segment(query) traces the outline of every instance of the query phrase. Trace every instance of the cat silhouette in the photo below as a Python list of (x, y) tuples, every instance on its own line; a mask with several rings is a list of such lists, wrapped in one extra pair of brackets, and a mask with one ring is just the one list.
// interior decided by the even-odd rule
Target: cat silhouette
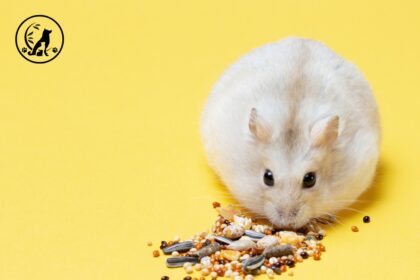
[(41, 37), (34, 46), (31, 52), (28, 52), (29, 55), (33, 55), (37, 53), (38, 48), (40, 47), (43, 42), (44, 44), (44, 52), (45, 56), (48, 56), (47, 51), (48, 46), (50, 42), (50, 33), (53, 31), (51, 30), (44, 29)]

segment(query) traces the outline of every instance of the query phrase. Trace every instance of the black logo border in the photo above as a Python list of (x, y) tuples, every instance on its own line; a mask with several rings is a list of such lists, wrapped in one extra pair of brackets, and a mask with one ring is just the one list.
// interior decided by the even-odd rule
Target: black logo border
[[(43, 64), (51, 61), (55, 59), (61, 52), (64, 46), (64, 33), (61, 27), (57, 21), (50, 17), (45, 15), (39, 14), (37, 14), (29, 17), (22, 21), (20, 25), (18, 27), (15, 36), (15, 43), (18, 51), (20, 55), (28, 61), (32, 63), (39, 64)], [(18, 42), (18, 33), (21, 27), (25, 22), (34, 17), (44, 17), (49, 19), (56, 23), (59, 28), (61, 32), (62, 38), (62, 43), (60, 49), (56, 55), (52, 58), (50, 60), (37, 62), (38, 61), (33, 61), (29, 59), (21, 53), (21, 50), (19, 49)]]

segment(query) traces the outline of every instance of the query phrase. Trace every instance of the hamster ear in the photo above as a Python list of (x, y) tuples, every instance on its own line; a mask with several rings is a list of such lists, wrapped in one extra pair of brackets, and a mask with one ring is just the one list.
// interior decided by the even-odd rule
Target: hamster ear
[(311, 130), (312, 146), (314, 147), (327, 146), (332, 144), (336, 139), (338, 135), (339, 121), (339, 116), (330, 116), (332, 117), (327, 117), (316, 122), (313, 126)]
[(251, 111), (249, 121), (249, 129), (259, 140), (263, 141), (267, 141), (271, 136), (271, 129), (269, 125), (267, 123), (257, 112), (256, 108), (252, 108)]

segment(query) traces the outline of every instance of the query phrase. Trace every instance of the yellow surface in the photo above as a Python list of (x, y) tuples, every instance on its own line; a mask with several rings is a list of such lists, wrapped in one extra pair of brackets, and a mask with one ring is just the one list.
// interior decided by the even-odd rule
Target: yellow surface
[[(198, 120), (203, 103), (213, 84), (225, 68), (241, 55), (262, 44), (292, 35), (319, 39), (358, 65), (372, 85), (380, 107), (383, 130), (383, 140), (380, 170), (375, 186), (361, 198), (365, 202), (353, 207), (364, 213), (341, 213), (341, 223), (329, 230), (325, 243), (327, 250), (320, 262), (308, 261), (296, 266), (294, 279), (419, 279), (420, 251), (419, 203), (420, 112), (419, 76), (420, 72), (420, 5), (417, 1), (88, 1), (20, 1), (2, 2), (0, 25), (0, 280), (97, 279), (158, 279), (166, 273), (173, 279), (182, 279), (183, 270), (166, 270), (163, 257), (152, 259), (152, 251), (162, 239), (168, 239), (177, 234), (184, 238), (209, 227), (215, 215), (209, 203), (216, 200), (226, 204), (230, 201), (206, 164), (198, 133)], [(33, 64), (23, 59), (16, 50), (14, 37), (17, 27), (26, 17), (39, 13), (49, 15), (60, 23), (65, 35), (64, 50), (54, 61), (41, 65)], [(362, 224), (361, 219), (365, 212), (372, 217), (372, 224)], [(353, 234), (349, 228), (357, 224), (361, 231)], [(153, 241), (154, 247), (146, 247), (147, 240)]]

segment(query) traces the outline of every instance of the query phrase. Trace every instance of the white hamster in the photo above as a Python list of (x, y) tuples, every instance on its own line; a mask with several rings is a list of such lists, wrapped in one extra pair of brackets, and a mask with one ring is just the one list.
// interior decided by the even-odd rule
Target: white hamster
[(336, 54), (320, 42), (298, 38), (287, 38), (280, 41), (265, 45), (248, 53), (227, 69), (214, 87), (205, 105), (201, 118), (201, 135), (209, 164), (241, 205), (257, 215), (265, 217), (278, 227), (299, 228), (319, 217), (332, 215), (353, 202), (371, 183), (375, 173), (380, 151), (380, 126), (377, 105), (366, 80), (356, 67)]

